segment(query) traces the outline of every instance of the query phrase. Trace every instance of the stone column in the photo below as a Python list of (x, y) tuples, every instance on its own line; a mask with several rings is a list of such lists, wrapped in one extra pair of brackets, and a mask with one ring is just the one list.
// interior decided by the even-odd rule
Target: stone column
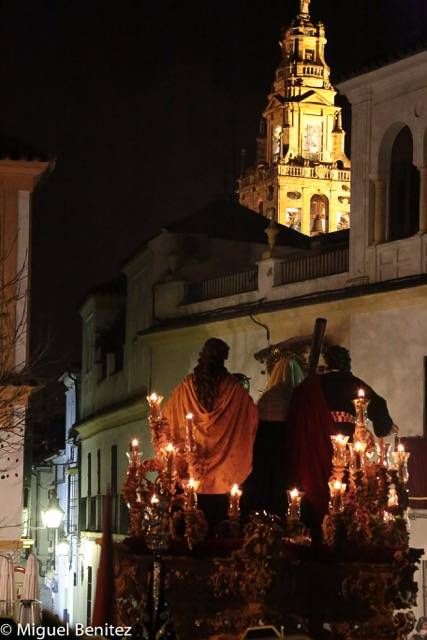
[(427, 233), (427, 166), (419, 167), (420, 179), (420, 184), (419, 207), (419, 233)]
[(374, 181), (375, 194), (374, 205), (374, 244), (381, 244), (385, 239), (385, 181), (381, 178), (376, 178)]
[(306, 235), (310, 236), (311, 223), (310, 214), (310, 192), (306, 187), (302, 187), (301, 209), (301, 232)]

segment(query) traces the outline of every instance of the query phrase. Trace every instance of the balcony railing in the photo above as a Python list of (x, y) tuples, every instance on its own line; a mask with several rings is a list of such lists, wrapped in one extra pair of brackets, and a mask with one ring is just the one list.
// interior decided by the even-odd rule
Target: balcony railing
[(282, 263), (282, 272), (279, 284), (286, 284), (308, 280), (340, 273), (344, 273), (348, 271), (349, 265), (349, 253), (348, 248), (340, 248), (315, 255), (305, 256), (300, 256), (286, 261)]
[(90, 531), (97, 531), (97, 496), (89, 496), (88, 499), (88, 509), (87, 530)]
[(79, 527), (80, 531), (84, 531), (87, 530), (87, 498), (85, 497), (81, 497), (79, 503)]
[[(79, 521), (80, 531), (102, 532), (103, 506), (104, 495), (98, 495), (80, 498), (79, 507)], [(121, 495), (112, 495), (112, 507), (111, 520), (112, 532), (125, 535), (128, 534), (129, 520), (129, 515), (126, 503)]]
[(223, 297), (257, 290), (258, 284), (258, 269), (255, 267), (245, 271), (233, 273), (218, 277), (204, 280), (198, 283), (191, 283), (188, 290), (186, 304)]
[[(350, 170), (335, 168), (331, 168), (331, 165), (310, 166), (303, 166), (291, 164), (280, 164), (278, 155), (276, 154), (273, 159), (274, 164), (270, 167), (263, 167), (257, 174), (253, 173), (241, 179), (241, 189), (246, 188), (253, 182), (260, 179), (269, 180), (278, 174), (282, 176), (301, 177), (315, 179), (336, 179), (340, 181), (346, 182), (350, 181), (351, 174)], [(311, 154), (310, 159), (316, 161), (320, 158), (319, 154)]]

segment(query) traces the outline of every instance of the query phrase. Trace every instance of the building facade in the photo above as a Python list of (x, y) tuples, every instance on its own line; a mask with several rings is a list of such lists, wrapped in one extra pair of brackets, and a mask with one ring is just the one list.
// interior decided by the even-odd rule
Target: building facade
[(341, 108), (335, 104), (336, 91), (330, 83), (330, 71), (325, 58), (325, 28), (322, 23), (314, 24), (311, 20), (309, 12), (310, 0), (299, 0), (299, 14), (288, 29), (283, 32), (280, 42), (282, 57), (281, 62), (275, 74), (272, 90), (268, 97), (268, 104), (262, 115), (257, 147), (256, 166), (243, 172), (237, 184), (240, 204), (309, 236), (348, 228), (350, 223), (350, 163), (344, 151), (345, 132), (342, 127)]
[[(90, 294), (82, 307), (83, 335), (82, 399), (78, 430), (81, 450), (81, 489), (82, 601), (79, 621), (89, 621), (99, 556), (98, 499), (109, 484), (118, 496), (125, 476), (127, 461), (125, 454), (133, 437), (139, 438), (145, 456), (152, 454), (144, 398), (153, 389), (165, 396), (195, 366), (201, 346), (209, 336), (220, 337), (230, 345), (229, 370), (250, 376), (252, 395), (256, 401), (266, 385), (264, 366), (253, 357), (259, 350), (290, 337), (310, 334), (317, 316), (328, 318), (327, 338), (350, 348), (353, 370), (387, 400), (391, 414), (410, 450), (411, 545), (426, 549), (427, 532), (427, 476), (425, 471), (427, 384), (427, 284), (425, 150), (427, 123), (427, 53), (421, 53), (342, 83), (340, 90), (348, 96), (353, 108), (352, 229), (308, 238), (235, 203), (220, 202), (168, 227), (129, 259), (123, 270), (126, 286), (112, 283)], [(420, 589), (416, 615), (427, 615), (427, 562), (425, 554), (418, 576)], [(118, 535), (124, 530), (125, 516), (117, 506), (114, 525)], [(307, 15), (308, 2), (301, 2), (301, 15)], [(123, 351), (117, 353), (117, 336), (121, 336)]]
[(28, 523), (27, 497), (24, 493), (24, 448), (27, 404), (33, 387), (28, 375), (29, 365), (28, 343), (29, 327), (28, 307), (31, 270), (30, 254), (31, 204), (31, 195), (39, 180), (49, 167), (49, 163), (36, 160), (3, 158), (0, 159), (0, 272), (1, 276), (0, 293), (0, 484), (2, 499), (0, 506), (0, 552), (13, 552), (21, 548), (23, 535), (29, 538)]
[[(29, 504), (29, 529), (32, 534), (33, 550), (39, 562), (40, 582), (44, 607), (56, 612), (66, 622), (75, 623), (74, 611), (78, 589), (78, 559), (80, 550), (78, 544), (79, 506), (79, 487), (78, 446), (75, 440), (74, 426), (76, 422), (79, 380), (79, 372), (65, 372), (60, 378), (58, 386), (63, 399), (65, 393), (65, 425), (63, 415), (58, 414), (56, 418), (47, 423), (48, 441), (41, 451), (33, 450), (34, 457), (32, 462)], [(43, 524), (42, 512), (48, 507), (51, 494), (57, 497), (59, 506), (63, 513), (63, 518), (58, 529), (49, 529)], [(47, 391), (45, 395), (49, 410), (53, 412), (52, 392)], [(58, 432), (61, 425), (63, 433), (54, 438), (54, 432)], [(44, 410), (41, 417), (47, 422), (47, 414)]]

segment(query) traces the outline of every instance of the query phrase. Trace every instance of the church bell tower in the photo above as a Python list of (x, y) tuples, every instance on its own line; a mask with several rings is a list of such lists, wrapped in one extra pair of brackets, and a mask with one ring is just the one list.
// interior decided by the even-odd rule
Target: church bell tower
[(238, 184), (239, 200), (241, 204), (265, 216), (308, 235), (316, 235), (349, 227), (350, 197), (350, 162), (344, 151), (345, 132), (342, 128), (341, 109), (334, 102), (336, 92), (330, 82), (330, 69), (325, 60), (325, 28), (321, 22), (313, 23), (310, 16), (310, 0), (299, 0), (299, 12), (288, 29), (283, 30), (280, 45), (282, 54), (280, 63), (275, 73), (272, 90), (268, 97), (268, 104), (262, 116), (257, 144), (257, 157), (255, 166), (241, 174)]

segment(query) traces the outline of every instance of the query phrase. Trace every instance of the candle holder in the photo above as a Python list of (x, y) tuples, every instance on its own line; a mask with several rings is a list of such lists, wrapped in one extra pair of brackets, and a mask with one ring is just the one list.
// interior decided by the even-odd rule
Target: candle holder
[(360, 389), (358, 393), (358, 397), (352, 401), (354, 405), (356, 413), (356, 423), (353, 441), (362, 441), (367, 442), (369, 438), (369, 433), (366, 427), (367, 417), (367, 408), (369, 404), (369, 400), (365, 396), (364, 390)]
[(149, 407), (149, 417), (148, 419), (151, 431), (151, 437), (153, 446), (157, 455), (161, 448), (166, 445), (165, 439), (166, 435), (164, 432), (163, 420), (161, 410), (161, 403), (164, 397), (154, 392), (147, 396), (147, 400)]
[(399, 506), (399, 498), (394, 484), (390, 484), (389, 486), (387, 500), (387, 510), (389, 511), (394, 508), (394, 509)]
[(288, 505), (286, 523), (286, 541), (290, 543), (301, 545), (307, 545), (311, 544), (311, 540), (310, 533), (300, 518), (301, 514), (301, 502), (304, 496), (304, 493), (295, 488), (287, 491)]
[(342, 434), (330, 435), (333, 449), (332, 463), (333, 469), (332, 474), (332, 478), (342, 481), (348, 460), (348, 456), (347, 445), (349, 437)]
[(301, 514), (301, 501), (305, 493), (299, 491), (299, 490), (295, 488), (287, 491), (288, 503), (287, 518), (290, 520), (295, 520), (299, 521)]
[(407, 483), (409, 478), (408, 467), (408, 461), (410, 456), (410, 452), (405, 451), (403, 443), (397, 446), (397, 450), (391, 453), (392, 461), (392, 468), (396, 470), (399, 479), (405, 486)]
[(197, 491), (201, 482), (190, 477), (185, 487), (185, 509), (184, 513), (185, 531), (185, 539), (190, 550), (193, 549), (196, 544), (200, 542), (206, 537), (208, 526), (203, 512), (197, 508)]
[(169, 512), (170, 500), (169, 496), (160, 492), (160, 493), (153, 493), (145, 509), (144, 518), (146, 522), (146, 533), (145, 537), (147, 546), (152, 552), (158, 555), (167, 550), (170, 544), (169, 527)]
[(175, 468), (175, 457), (177, 450), (171, 442), (162, 450), (162, 452), (165, 462), (165, 467), (164, 471), (162, 475), (162, 480), (165, 487), (172, 495), (174, 492)]
[(388, 468), (391, 463), (390, 455), (391, 447), (391, 442), (385, 442), (383, 438), (379, 438), (378, 442), (376, 446), (379, 462), (380, 465)]
[(240, 499), (242, 495), (242, 491), (237, 484), (233, 484), (231, 488), (229, 496), (228, 515), (229, 519), (233, 521), (239, 521), (240, 517)]
[(142, 458), (142, 452), (139, 451), (139, 442), (135, 437), (130, 444), (130, 448), (129, 452), (126, 452), (129, 462), (129, 466), (136, 469), (139, 465)]
[(329, 511), (331, 515), (336, 515), (341, 514), (344, 510), (344, 505), (343, 498), (347, 487), (347, 483), (343, 483), (339, 480), (335, 480), (328, 483), (330, 492)]
[(359, 440), (349, 444), (350, 458), (349, 464), (350, 476), (353, 485), (359, 485), (363, 477), (365, 468), (365, 454), (367, 443)]
[(186, 484), (185, 488), (186, 506), (186, 511), (197, 510), (197, 491), (200, 485), (200, 481), (196, 480), (191, 476)]
[(193, 414), (191, 413), (187, 413), (185, 419), (186, 419), (185, 432), (185, 448), (187, 452), (193, 452), (195, 447), (194, 433)]

